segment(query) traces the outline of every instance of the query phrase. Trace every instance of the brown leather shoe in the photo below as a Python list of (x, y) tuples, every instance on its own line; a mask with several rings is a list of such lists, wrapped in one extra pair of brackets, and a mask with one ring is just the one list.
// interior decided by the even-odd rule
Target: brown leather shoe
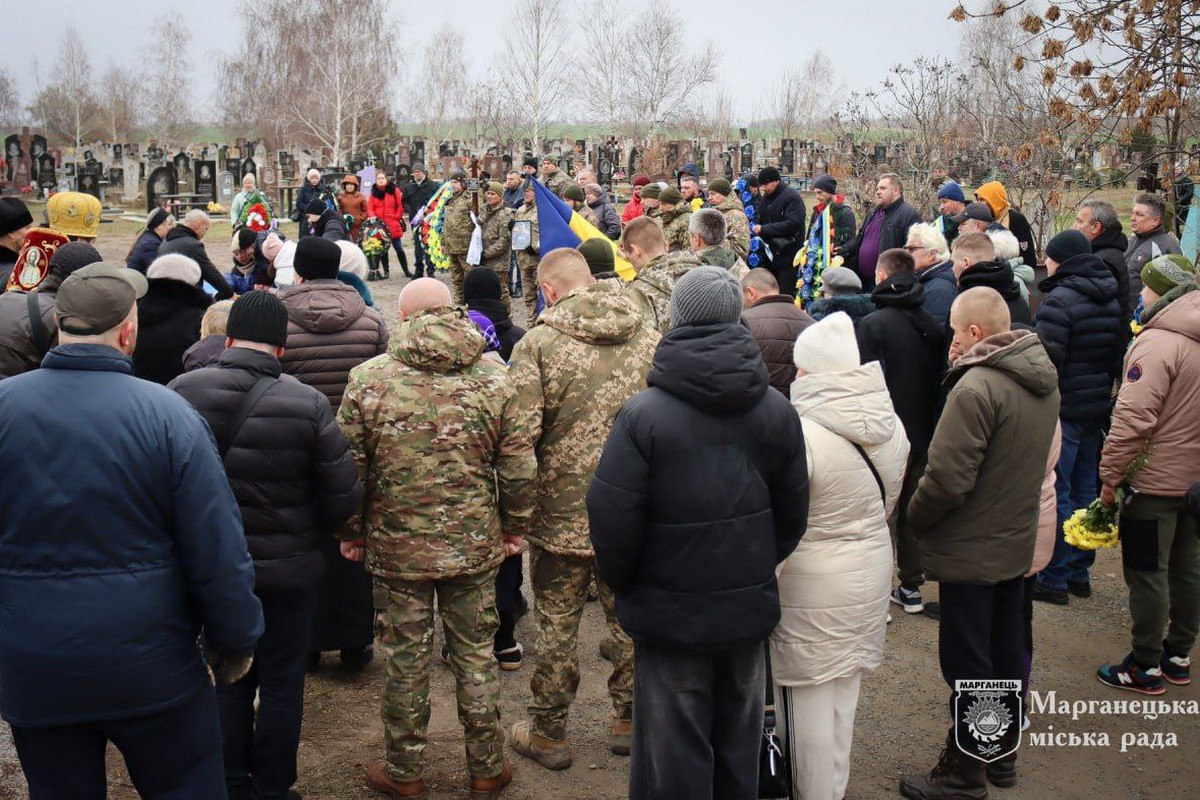
[(617, 720), (613, 722), (610, 734), (610, 751), (616, 755), (629, 756), (631, 751), (632, 723), (630, 720)]
[(428, 792), (423, 780), (419, 778), (413, 781), (397, 781), (390, 776), (386, 760), (378, 760), (369, 764), (367, 768), (367, 780), (369, 785), (376, 790), (396, 800), (425, 800), (429, 797)]
[(472, 776), (470, 782), (471, 800), (496, 800), (507, 786), (512, 782), (512, 771), (509, 763), (504, 763), (502, 770), (497, 776), (487, 778)]
[(570, 767), (572, 763), (572, 757), (567, 741), (546, 738), (535, 733), (529, 720), (524, 720), (517, 723), (512, 727), (509, 738), (512, 748), (520, 754), (536, 761), (547, 769), (560, 770)]

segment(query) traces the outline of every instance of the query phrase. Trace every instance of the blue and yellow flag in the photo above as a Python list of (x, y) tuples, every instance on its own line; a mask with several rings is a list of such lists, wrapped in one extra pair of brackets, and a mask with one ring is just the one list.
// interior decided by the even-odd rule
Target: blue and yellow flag
[(613, 249), (615, 270), (622, 281), (631, 281), (636, 275), (634, 268), (625, 258), (614, 242), (572, 209), (538, 180), (534, 179), (530, 182), (534, 190), (537, 206), (540, 252), (544, 254), (561, 247), (576, 248), (582, 241), (597, 238), (607, 242)]

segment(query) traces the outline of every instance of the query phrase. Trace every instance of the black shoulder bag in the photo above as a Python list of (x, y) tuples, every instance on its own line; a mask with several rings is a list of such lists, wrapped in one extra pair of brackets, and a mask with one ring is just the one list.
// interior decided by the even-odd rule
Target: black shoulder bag
[(238, 408), (234, 419), (226, 430), (224, 440), (219, 447), (219, 454), (223, 460), (255, 405), (270, 387), (280, 379), (269, 376), (261, 376), (244, 396)]
[(867, 465), (878, 486), (882, 501), (884, 505), (885, 517), (887, 512), (886, 505), (886, 491), (882, 480), (875, 466), (863, 447), (857, 443), (851, 442), (854, 447)]
[(766, 673), (765, 710), (760, 751), (757, 797), (761, 800), (788, 800), (791, 796), (791, 772), (788, 757), (776, 733), (777, 722), (773, 686), (773, 678), (770, 661), (769, 641), (764, 641)]

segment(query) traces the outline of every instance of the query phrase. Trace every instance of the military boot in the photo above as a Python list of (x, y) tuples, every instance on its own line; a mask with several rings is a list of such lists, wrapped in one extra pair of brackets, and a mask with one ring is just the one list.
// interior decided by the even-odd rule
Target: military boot
[(470, 782), (471, 800), (496, 800), (507, 786), (512, 782), (513, 773), (509, 764), (505, 762), (499, 775), (488, 778), (472, 776)]
[[(1017, 785), (1017, 752), (1015, 748), (1012, 753), (996, 761), (986, 764), (986, 777), (991, 784), (999, 788), (1010, 788)], [(1010, 732), (1000, 740), (1004, 748), (1014, 747), (1019, 744), (1020, 730)]]
[(396, 800), (426, 800), (429, 796), (424, 780), (419, 778), (412, 781), (398, 781), (390, 776), (386, 760), (378, 760), (369, 764), (367, 768), (367, 781), (370, 786), (380, 792)]
[(615, 720), (612, 725), (610, 735), (610, 752), (616, 755), (628, 756), (631, 752), (632, 726), (631, 720)]
[(570, 767), (572, 763), (572, 755), (565, 739), (558, 740), (544, 737), (534, 732), (530, 721), (525, 720), (515, 723), (510, 732), (510, 742), (516, 752), (536, 761), (547, 769), (560, 770)]
[(911, 800), (985, 800), (989, 795), (984, 763), (962, 752), (955, 743), (952, 730), (938, 761), (929, 774), (904, 776), (900, 782), (900, 795)]

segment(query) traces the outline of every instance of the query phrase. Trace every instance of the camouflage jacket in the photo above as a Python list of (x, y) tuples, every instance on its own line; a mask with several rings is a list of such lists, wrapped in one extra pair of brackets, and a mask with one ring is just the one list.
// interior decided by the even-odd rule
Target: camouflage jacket
[(503, 272), (508, 269), (511, 246), (511, 232), (509, 223), (513, 220), (513, 210), (501, 204), (500, 208), (494, 209), (485, 205), (481, 212), (479, 221), (482, 228), (483, 251), (481, 265)]
[(663, 212), (660, 217), (669, 251), (688, 251), (690, 247), (688, 227), (692, 213), (689, 207), (681, 203), (671, 210)]
[(543, 178), (542, 182), (552, 193), (561, 198), (561, 193), (564, 188), (572, 183), (569, 177), (560, 169), (551, 176), (547, 178)]
[(536, 201), (531, 205), (523, 205), (513, 213), (513, 220), (518, 221), (531, 221), (531, 231), (532, 253), (528, 250), (517, 251), (517, 259), (519, 267), (536, 266), (539, 260), (540, 244)]
[(697, 252), (697, 255), (703, 264), (718, 266), (728, 270), (733, 278), (739, 281), (749, 272), (749, 268), (742, 258), (728, 246), (713, 246)]
[(497, 566), (503, 559), (501, 532), (524, 535), (535, 499), (536, 461), (531, 436), (518, 419), (515, 392), (502, 366), (481, 358), (485, 340), (461, 307), (442, 307), (421, 312), (402, 323), (390, 342), (389, 351), (354, 368), (337, 418), (351, 449), (365, 488), (362, 512), (340, 532), (343, 539), (367, 538), (367, 569), (378, 577), (416, 581), (477, 574)]
[(528, 535), (533, 543), (555, 554), (585, 557), (593, 556), (585, 498), (602, 449), (619, 408), (633, 395), (642, 389), (660, 336), (643, 318), (636, 303), (611, 282), (579, 287), (548, 307), (513, 351), (510, 378), (517, 390), (522, 430), (529, 429), (536, 446), (538, 465), (537, 502)]
[(661, 334), (665, 334), (670, 328), (669, 301), (676, 280), (690, 269), (703, 263), (692, 251), (669, 252), (654, 259), (642, 269), (632, 281), (625, 286), (623, 290), (638, 302), (647, 321)]
[(599, 218), (594, 209), (584, 203), (573, 210), (590, 224), (598, 230), (600, 226)]
[(447, 254), (454, 255), (464, 255), (468, 252), (474, 229), (474, 224), (471, 219), (472, 207), (472, 200), (471, 193), (465, 190), (461, 193), (452, 196), (446, 205), (444, 212), (443, 244)]
[(751, 236), (749, 222), (741, 201), (735, 194), (729, 194), (722, 203), (715, 207), (725, 216), (728, 228), (725, 244), (735, 252), (742, 259), (747, 258), (749, 253), (749, 244)]

